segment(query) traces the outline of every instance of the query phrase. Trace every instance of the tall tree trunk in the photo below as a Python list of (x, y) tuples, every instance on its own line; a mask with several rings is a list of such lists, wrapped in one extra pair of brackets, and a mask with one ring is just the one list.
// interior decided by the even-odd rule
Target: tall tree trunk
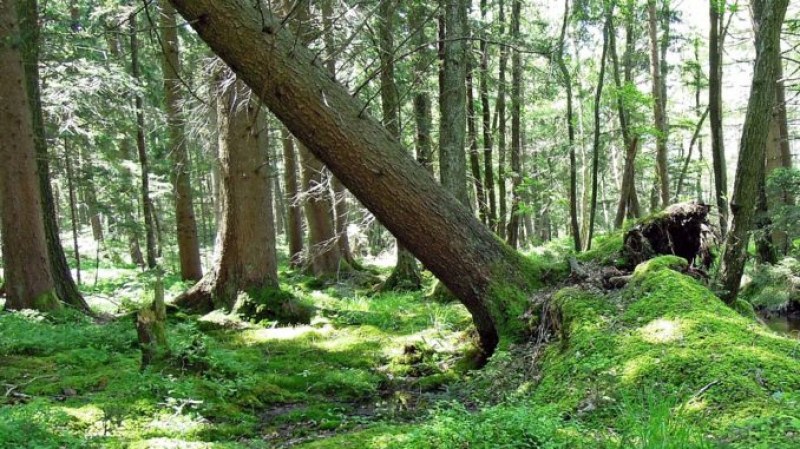
[(763, 169), (763, 164), (768, 131), (776, 96), (776, 79), (780, 62), (780, 36), (782, 25), (788, 5), (788, 0), (764, 0), (763, 8), (758, 16), (760, 25), (756, 37), (756, 58), (752, 84), (740, 147), (739, 159), (731, 204), (732, 218), (731, 228), (727, 235), (718, 278), (722, 297), (730, 305), (736, 300), (747, 256), (746, 250), (753, 223), (758, 192), (759, 171)]
[(294, 139), (286, 128), (281, 127), (282, 153), (284, 169), (283, 173), (287, 208), (286, 225), (287, 240), (289, 252), (289, 262), (290, 266), (296, 268), (302, 264), (303, 252), (303, 231), (302, 224), (303, 212), (300, 204), (299, 193), (299, 185), (297, 175), (297, 155), (294, 144)]
[(70, 218), (72, 230), (73, 246), (74, 256), (76, 267), (76, 279), (77, 285), (81, 285), (81, 263), (79, 247), (78, 231), (80, 224), (78, 223), (76, 203), (76, 198), (74, 182), (74, 174), (72, 164), (72, 157), (69, 151), (68, 142), (66, 135), (63, 140), (64, 148), (64, 156), (67, 179)]
[[(394, 44), (393, 40), (395, 11), (396, 5), (395, 0), (380, 0), (379, 11), (379, 51), (381, 64), (380, 85), (382, 112), (384, 126), (397, 141), (401, 141), (400, 120), (400, 102), (395, 78), (394, 61)], [(399, 240), (397, 246), (397, 262), (392, 272), (381, 288), (388, 290), (417, 290), (421, 288), (422, 281), (418, 266), (413, 256), (403, 246)]]
[(512, 182), (512, 203), (507, 232), (507, 242), (512, 248), (516, 248), (519, 243), (520, 205), (521, 200), (519, 189), (522, 180), (521, 165), (521, 120), (522, 108), (521, 99), (522, 79), (521, 55), (518, 47), (520, 36), (520, 28), (521, 0), (512, 0), (511, 29), (511, 41), (515, 46), (512, 52), (511, 122), (511, 156)]
[[(331, 179), (335, 217), (335, 227), (337, 242), (342, 256), (351, 267), (355, 267), (359, 266), (351, 251), (347, 230), (349, 222), (349, 208), (347, 202), (347, 191), (343, 184), (333, 175)], [(326, 0), (322, 2), (322, 16), (324, 33), (323, 37), (327, 54), (327, 67), (332, 76), (336, 77), (336, 63), (335, 56), (336, 48), (334, 43), (333, 24), (333, 6), (334, 0)]]
[(559, 42), (559, 49), (557, 57), (557, 61), (566, 90), (567, 100), (567, 111), (566, 116), (568, 136), (569, 156), (569, 171), (570, 175), (569, 184), (569, 208), (570, 230), (575, 250), (580, 251), (582, 250), (580, 226), (578, 216), (577, 177), (577, 164), (575, 148), (575, 131), (573, 105), (573, 88), (571, 75), (564, 60), (566, 38), (566, 34), (569, 22), (570, 10), (570, 0), (565, 0), (565, 9)]
[[(496, 113), (498, 124), (498, 198), (499, 201), (497, 226), (496, 229), (499, 236), (503, 240), (506, 236), (507, 199), (506, 184), (506, 95), (506, 75), (508, 56), (508, 49), (505, 45), (500, 47), (497, 100)], [(500, 27), (500, 36), (505, 38), (506, 32), (506, 25), (504, 0), (498, 0), (498, 20)]]
[(0, 59), (3, 63), (3, 75), (0, 79), (0, 134), (0, 187), (0, 225), (4, 263), (5, 288), (7, 299), (5, 307), (10, 310), (31, 309), (46, 311), (60, 308), (51, 271), (41, 205), (41, 198), (36, 161), (36, 147), (31, 108), (26, 91), (26, 78), (22, 53), (18, 45), (13, 44), (22, 38), (19, 26), (16, 7), (21, 5), (14, 1), (0, 2)]
[(260, 139), (257, 114), (260, 108), (243, 82), (239, 80), (231, 82), (231, 72), (226, 69), (219, 73), (217, 109), (219, 132), (219, 157), (221, 173), (220, 200), (223, 208), (219, 225), (214, 267), (193, 287), (175, 300), (175, 304), (202, 313), (217, 309), (235, 310), (247, 305), (236, 302), (239, 292), (248, 292), (252, 298), (261, 288), (278, 288), (277, 262), (274, 226), (271, 208), (269, 168)]
[(379, 123), (364, 113), (363, 105), (324, 71), (313, 64), (315, 54), (295, 44), (296, 40), (267, 9), (263, 16), (246, 0), (174, 0), (173, 4), (217, 54), (230, 63), (273, 112), (291, 131), (313, 151), (368, 209), (463, 302), (472, 315), (478, 332), (484, 357), (492, 353), (500, 338), (517, 338), (525, 331), (518, 317), (527, 306), (532, 274), (524, 258), (496, 239), (492, 233), (475, 218), (466, 206), (458, 202), (427, 173)]
[(48, 256), (56, 294), (61, 301), (79, 310), (90, 313), (89, 308), (72, 277), (60, 238), (56, 210), (56, 205), (50, 180), (49, 156), (45, 133), (40, 93), (39, 60), (39, 49), (40, 41), (38, 7), (37, 0), (19, 0), (17, 8), (20, 29), (23, 43), (20, 48), (24, 65), (25, 81), (28, 103), (30, 107), (36, 154), (37, 171)]
[(161, 12), (160, 16), (162, 57), (162, 67), (164, 82), (164, 89), (169, 135), (169, 151), (172, 160), (178, 247), (181, 275), (181, 279), (196, 281), (202, 279), (202, 270), (196, 221), (193, 208), (193, 198), (190, 180), (190, 166), (186, 146), (186, 142), (181, 105), (180, 54), (175, 10), (167, 0), (160, 0)]
[(589, 231), (586, 243), (587, 250), (591, 249), (596, 216), (598, 189), (599, 158), (601, 143), (601, 105), (602, 95), (605, 79), (606, 62), (609, 45), (609, 37), (613, 32), (612, 28), (613, 24), (613, 2), (606, 12), (606, 19), (603, 32), (603, 47), (601, 57), (598, 80), (594, 101), (594, 126), (592, 168), (592, 195), (591, 202)]
[[(144, 109), (142, 96), (137, 94), (135, 98), (136, 122), (136, 136), (137, 150), (141, 171), (141, 196), (146, 237), (146, 255), (147, 267), (151, 269), (155, 268), (157, 255), (153, 205), (149, 190), (149, 165), (145, 137)], [(136, 12), (129, 15), (131, 62), (131, 75), (138, 83), (140, 77), (138, 30)]]
[(472, 64), (468, 62), (468, 69), (466, 82), (467, 96), (467, 123), (469, 146), (469, 158), (479, 215), (482, 222), (488, 225), (488, 207), (481, 172), (480, 154), (478, 148), (478, 142), (475, 107), (473, 75)]
[(727, 235), (728, 217), (727, 169), (724, 147), (724, 140), (722, 122), (722, 33), (722, 17), (720, 10), (724, 11), (724, 2), (717, 0), (709, 0), (710, 8), (709, 57), (709, 115), (711, 134), (711, 150), (714, 175), (715, 198), (720, 217), (719, 221), (720, 231), (723, 236)]
[(468, 31), (466, 0), (443, 0), (445, 19), (443, 77), (439, 102), (440, 112), (439, 153), (441, 183), (454, 197), (469, 207), (469, 198), (467, 186), (465, 143), (466, 123), (466, 88)]
[(426, 10), (425, 5), (421, 2), (416, 2), (411, 5), (409, 13), (409, 27), (414, 33), (411, 39), (413, 47), (422, 49), (416, 53), (414, 61), (414, 76), (416, 83), (413, 104), (416, 129), (416, 160), (433, 175), (433, 154), (431, 133), (432, 129), (432, 116), (430, 95), (424, 84), (430, 64), (434, 57), (429, 49), (425, 28)]
[[(666, 208), (669, 203), (669, 190), (667, 142), (668, 131), (666, 121), (664, 78), (660, 62), (658, 28), (659, 22), (656, 7), (656, 0), (648, 0), (648, 20), (650, 40), (650, 53), (651, 63), (653, 106), (655, 128), (657, 132), (656, 141), (657, 145), (656, 168), (658, 181), (659, 207)], [(663, 40), (668, 36), (662, 36)]]
[[(497, 204), (494, 183), (493, 160), (493, 141), (491, 125), (491, 116), (488, 85), (489, 81), (489, 48), (486, 36), (486, 32), (482, 30), (480, 37), (480, 73), (479, 88), (482, 111), (484, 178), (483, 184), (488, 202), (488, 222), (490, 227), (494, 229), (497, 223)], [(485, 27), (488, 10), (487, 0), (481, 0), (480, 4), (481, 20)]]

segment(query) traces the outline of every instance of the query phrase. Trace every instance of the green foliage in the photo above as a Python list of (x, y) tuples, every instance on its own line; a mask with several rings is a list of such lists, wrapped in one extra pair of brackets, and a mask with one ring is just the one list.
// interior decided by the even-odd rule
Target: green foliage
[(751, 304), (755, 308), (767, 314), (778, 314), (788, 308), (791, 302), (800, 302), (800, 261), (791, 257), (786, 257), (775, 265), (761, 264), (754, 267), (750, 273), (750, 280), (743, 289), (740, 297)]
[(596, 236), (593, 242), (591, 250), (579, 253), (576, 257), (580, 262), (594, 262), (603, 265), (614, 265), (618, 266), (625, 265), (625, 261), (622, 257), (623, 239), (623, 232), (615, 232), (613, 233)]
[(233, 310), (245, 318), (257, 322), (265, 320), (274, 321), (281, 324), (309, 324), (314, 314), (315, 310), (312, 304), (301, 300), (288, 291), (275, 287), (266, 287), (258, 289), (252, 289), (246, 292), (240, 292)]

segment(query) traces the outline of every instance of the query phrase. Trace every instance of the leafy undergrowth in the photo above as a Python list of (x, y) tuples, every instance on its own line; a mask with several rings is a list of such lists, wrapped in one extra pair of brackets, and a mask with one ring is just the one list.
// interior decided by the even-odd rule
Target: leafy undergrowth
[(383, 294), (371, 296), (350, 290), (342, 298), (340, 289), (308, 290), (286, 285), (286, 289), (315, 304), (319, 312), (310, 325), (291, 327), (237, 322), (234, 326), (209, 326), (207, 322), (180, 315), (171, 317), (168, 329), (172, 352), (172, 362), (139, 371), (140, 356), (133, 321), (123, 319), (99, 325), (80, 315), (44, 316), (33, 313), (0, 313), (0, 437), (0, 448), (172, 448), (251, 448), (274, 447), (359, 428), (371, 423), (402, 422), (447, 394), (441, 388), (458, 377), (451, 368), (463, 348), (471, 344), (467, 331), (470, 318), (460, 304), (445, 305), (426, 302), (417, 294)]
[(453, 403), (433, 410), (424, 425), (383, 426), (310, 444), (306, 448), (638, 448), (800, 448), (800, 348), (797, 341), (780, 336), (728, 308), (700, 283), (671, 269), (686, 262), (674, 257), (663, 257), (639, 267), (630, 286), (615, 294), (569, 288), (561, 291), (555, 299), (560, 315), (560, 340), (546, 348), (537, 367), (531, 359), (532, 346), (519, 347), (497, 354), (489, 365), (468, 382), (474, 403), (471, 407)]

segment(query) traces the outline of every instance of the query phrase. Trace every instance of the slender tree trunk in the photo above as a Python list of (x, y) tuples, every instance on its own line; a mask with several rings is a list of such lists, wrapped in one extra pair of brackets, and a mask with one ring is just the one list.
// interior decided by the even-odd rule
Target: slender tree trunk
[[(397, 141), (401, 140), (400, 121), (400, 102), (395, 78), (394, 61), (394, 44), (393, 40), (395, 11), (396, 5), (395, 0), (380, 0), (379, 12), (379, 51), (381, 63), (380, 85), (382, 112), (384, 126)], [(397, 246), (397, 262), (392, 273), (381, 287), (386, 290), (417, 290), (421, 288), (422, 281), (418, 266), (413, 256), (403, 246), (399, 240)]]
[[(151, 269), (155, 268), (157, 255), (153, 205), (149, 190), (149, 165), (145, 137), (144, 109), (142, 96), (137, 94), (135, 98), (136, 122), (136, 135), (137, 149), (141, 171), (141, 195), (146, 237), (146, 251), (147, 267)], [(132, 13), (129, 17), (131, 61), (131, 75), (138, 82), (140, 75), (139, 56), (138, 29), (136, 13)]]
[(282, 151), (284, 170), (283, 174), (287, 207), (286, 226), (287, 238), (289, 253), (289, 264), (293, 267), (298, 267), (302, 264), (303, 252), (303, 232), (302, 223), (303, 213), (300, 205), (299, 192), (299, 188), (297, 176), (297, 155), (294, 144), (294, 139), (286, 128), (281, 128)]
[(467, 96), (467, 123), (470, 159), (470, 164), (476, 196), (476, 200), (481, 221), (488, 225), (488, 208), (481, 171), (480, 155), (478, 148), (478, 141), (474, 102), (474, 92), (472, 64), (468, 64), (468, 69), (466, 82)]
[(17, 10), (23, 45), (20, 48), (23, 60), (28, 103), (30, 107), (36, 154), (37, 171), (48, 256), (56, 294), (61, 301), (81, 311), (91, 313), (89, 308), (72, 277), (60, 238), (56, 210), (56, 205), (50, 180), (49, 154), (45, 134), (40, 94), (39, 59), (39, 26), (38, 5), (36, 0), (19, 0)]
[(256, 101), (251, 99), (251, 92), (240, 79), (231, 83), (229, 70), (224, 70), (219, 74), (218, 91), (219, 157), (221, 173), (221, 192), (222, 213), (219, 225), (214, 267), (193, 287), (175, 300), (175, 304), (202, 313), (215, 309), (238, 310), (248, 305), (236, 302), (239, 292), (250, 292), (250, 297), (257, 296), (260, 289), (278, 287), (277, 262), (274, 226), (271, 208), (269, 169), (260, 139), (257, 114), (260, 108)]
[(723, 49), (721, 44), (722, 20), (720, 9), (724, 7), (724, 2), (717, 0), (709, 0), (710, 6), (709, 60), (709, 115), (711, 135), (711, 148), (714, 177), (715, 197), (720, 217), (719, 222), (721, 235), (726, 236), (728, 223), (727, 167), (724, 148), (724, 140), (722, 122), (722, 55)]
[[(512, 182), (512, 203), (507, 232), (507, 242), (513, 249), (519, 245), (520, 203), (521, 199), (519, 189), (522, 177), (521, 168), (521, 120), (522, 108), (521, 99), (522, 79), (521, 55), (516, 45), (512, 52), (511, 122), (511, 156)], [(520, 32), (520, 26), (521, 0), (512, 0), (511, 31), (511, 40), (515, 45), (519, 44)]]
[(567, 111), (566, 116), (568, 136), (569, 156), (569, 171), (570, 175), (569, 184), (569, 208), (570, 230), (575, 250), (580, 251), (582, 250), (580, 226), (578, 216), (577, 175), (577, 164), (575, 148), (575, 133), (573, 105), (573, 88), (571, 75), (564, 60), (566, 38), (566, 34), (569, 22), (570, 8), (570, 0), (565, 0), (565, 10), (559, 42), (559, 51), (557, 57), (557, 61), (566, 90), (567, 102)]
[[(485, 31), (481, 31), (480, 39), (480, 74), (479, 87), (482, 112), (483, 145), (484, 175), (484, 181), (483, 185), (486, 191), (486, 195), (488, 202), (488, 221), (490, 228), (495, 229), (497, 222), (497, 204), (494, 184), (493, 159), (493, 141), (491, 125), (491, 116), (488, 85), (489, 79), (489, 49)], [(485, 26), (488, 9), (487, 0), (481, 0), (480, 6), (481, 20)]]
[(439, 102), (440, 110), (439, 156), (440, 164), (440, 178), (442, 185), (464, 204), (469, 206), (469, 198), (467, 186), (465, 143), (466, 121), (466, 88), (468, 31), (467, 24), (467, 11), (466, 0), (442, 0), (445, 16), (443, 77)]
[(602, 95), (605, 79), (606, 62), (609, 45), (609, 37), (612, 33), (613, 19), (613, 4), (606, 13), (607, 17), (605, 22), (603, 34), (603, 46), (600, 63), (598, 83), (596, 89), (594, 101), (594, 132), (592, 164), (592, 195), (591, 202), (589, 231), (586, 243), (587, 250), (591, 249), (596, 216), (598, 189), (599, 157), (601, 149), (601, 125), (600, 121), (601, 117), (601, 105)]
[(757, 200), (759, 171), (763, 169), (763, 164), (768, 131), (776, 96), (776, 79), (780, 62), (780, 36), (782, 25), (788, 5), (788, 0), (765, 0), (760, 14), (758, 14), (760, 26), (756, 35), (756, 58), (753, 79), (740, 147), (739, 159), (731, 204), (732, 218), (731, 228), (726, 237), (724, 250), (718, 278), (722, 297), (730, 305), (736, 300), (747, 256), (746, 249), (753, 223)]
[[(347, 202), (347, 191), (343, 184), (333, 175), (331, 178), (331, 185), (333, 193), (333, 200), (335, 215), (335, 227), (337, 242), (342, 256), (351, 267), (358, 267), (359, 265), (351, 252), (347, 229), (349, 222), (349, 208)], [(332, 76), (336, 77), (336, 65), (335, 54), (336, 50), (333, 31), (334, 25), (332, 18), (333, 16), (333, 6), (334, 0), (326, 0), (322, 2), (323, 37), (327, 54), (327, 67)]]
[(162, 67), (164, 82), (164, 89), (169, 135), (169, 152), (172, 160), (178, 247), (181, 275), (181, 279), (196, 281), (202, 279), (202, 270), (196, 221), (193, 208), (193, 199), (190, 181), (190, 166), (186, 146), (186, 141), (181, 106), (180, 54), (175, 10), (167, 0), (160, 0), (161, 12), (160, 16), (162, 57)]
[[(501, 46), (500, 50), (496, 115), (498, 123), (498, 195), (499, 205), (497, 225), (496, 229), (499, 237), (503, 240), (506, 236), (507, 199), (506, 184), (506, 80), (506, 75), (508, 56), (508, 50), (506, 46)], [(506, 25), (504, 0), (498, 0), (498, 9), (499, 13), (498, 20), (500, 27), (500, 35), (503, 39), (506, 34)]]
[(64, 156), (67, 179), (67, 184), (69, 201), (70, 217), (72, 230), (73, 246), (76, 269), (76, 279), (77, 285), (81, 285), (81, 261), (79, 247), (78, 230), (80, 225), (78, 222), (76, 204), (76, 199), (74, 181), (74, 174), (72, 164), (72, 157), (69, 151), (68, 142), (66, 135), (63, 140), (64, 148)]
[[(665, 94), (663, 75), (659, 52), (658, 21), (656, 6), (656, 0), (648, 0), (648, 20), (650, 40), (650, 53), (651, 63), (653, 106), (655, 127), (657, 132), (656, 141), (657, 145), (656, 170), (658, 179), (659, 207), (666, 208), (669, 204), (669, 191), (667, 141), (667, 128), (664, 92)], [(663, 40), (668, 36), (662, 36)]]
[(46, 240), (36, 162), (36, 147), (31, 108), (25, 88), (26, 80), (23, 57), (19, 46), (13, 44), (22, 38), (16, 10), (17, 2), (6, 1), (0, 4), (0, 59), (3, 63), (3, 75), (0, 79), (0, 134), (0, 187), (0, 225), (4, 263), (5, 288), (7, 300), (5, 307), (10, 310), (31, 309), (46, 311), (60, 308), (51, 271)]
[(524, 258), (497, 240), (491, 232), (476, 219), (465, 205), (457, 201), (411, 158), (389, 132), (364, 112), (363, 105), (325, 72), (313, 64), (315, 54), (295, 44), (296, 40), (267, 9), (263, 16), (246, 0), (174, 0), (173, 4), (215, 52), (232, 65), (248, 84), (259, 88), (255, 91), (276, 116), (328, 166), (369, 210), (463, 302), (472, 315), (480, 338), (483, 359), (492, 353), (500, 338), (518, 338), (525, 330), (518, 318), (528, 305), (527, 291), (532, 281)]
[(423, 3), (417, 1), (411, 5), (409, 13), (409, 27), (412, 31), (416, 31), (411, 40), (414, 47), (422, 49), (415, 54), (414, 65), (414, 72), (416, 83), (413, 101), (415, 123), (416, 127), (416, 158), (419, 164), (426, 168), (429, 173), (433, 174), (433, 154), (431, 133), (432, 129), (432, 111), (430, 95), (424, 85), (424, 81), (427, 75), (429, 65), (435, 56), (429, 50), (426, 31), (424, 26), (426, 17), (426, 9)]

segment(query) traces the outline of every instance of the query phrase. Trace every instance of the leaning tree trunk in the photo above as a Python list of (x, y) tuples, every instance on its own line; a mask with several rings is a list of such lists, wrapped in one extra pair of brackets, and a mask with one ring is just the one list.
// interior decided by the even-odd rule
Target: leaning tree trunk
[(727, 235), (719, 275), (719, 282), (722, 298), (730, 305), (736, 300), (747, 256), (747, 246), (754, 219), (758, 190), (758, 176), (763, 167), (769, 127), (776, 94), (776, 78), (780, 61), (780, 35), (783, 21), (788, 5), (788, 0), (764, 0), (763, 9), (758, 15), (760, 24), (756, 37), (756, 58), (751, 91), (740, 146), (739, 159), (731, 204), (732, 219), (731, 228)]
[(222, 210), (218, 233), (215, 266), (195, 286), (175, 300), (176, 305), (201, 313), (217, 309), (231, 310), (245, 304), (237, 304), (237, 297), (240, 292), (251, 292), (266, 288), (277, 288), (278, 282), (274, 224), (271, 208), (269, 166), (259, 143), (257, 114), (260, 107), (255, 100), (251, 100), (251, 92), (241, 81), (229, 82), (230, 75), (222, 75), (219, 82), (218, 116), (219, 128), (219, 158), (221, 175), (220, 198)]
[(24, 0), (19, 3), (18, 13), (23, 45), (20, 47), (24, 64), (25, 79), (28, 101), (31, 108), (33, 132), (35, 141), (37, 169), (49, 263), (56, 293), (61, 301), (79, 310), (89, 313), (90, 309), (74, 281), (68, 265), (60, 238), (55, 209), (55, 202), (50, 179), (49, 156), (45, 135), (40, 94), (38, 61), (39, 57), (39, 30), (38, 6), (36, 0)]
[(196, 221), (193, 207), (189, 160), (187, 152), (183, 118), (181, 108), (181, 90), (179, 45), (174, 7), (166, 0), (160, 0), (161, 10), (161, 26), (162, 66), (164, 82), (164, 89), (169, 135), (169, 152), (172, 160), (178, 247), (181, 275), (182, 279), (196, 281), (202, 278), (202, 270)]
[(348, 188), (369, 210), (463, 302), (473, 317), (485, 356), (491, 354), (502, 335), (506, 337), (520, 336), (525, 330), (518, 318), (528, 304), (526, 292), (531, 286), (530, 272), (524, 258), (497, 240), (491, 231), (480, 223), (466, 206), (458, 202), (428, 174), (380, 124), (364, 112), (363, 105), (344, 88), (331, 79), (327, 71), (315, 66), (313, 53), (297, 45), (295, 38), (270, 11), (253, 8), (252, 3), (244, 0), (174, 0), (173, 4), (217, 54), (230, 63), (272, 111)]
[(0, 165), (0, 227), (5, 270), (6, 310), (32, 309), (47, 311), (60, 308), (51, 272), (41, 204), (36, 161), (36, 148), (30, 103), (25, 89), (26, 81), (22, 55), (19, 46), (14, 44), (21, 38), (17, 17), (16, 2), (6, 1), (0, 4), (0, 59), (3, 63), (3, 74), (0, 78)]

